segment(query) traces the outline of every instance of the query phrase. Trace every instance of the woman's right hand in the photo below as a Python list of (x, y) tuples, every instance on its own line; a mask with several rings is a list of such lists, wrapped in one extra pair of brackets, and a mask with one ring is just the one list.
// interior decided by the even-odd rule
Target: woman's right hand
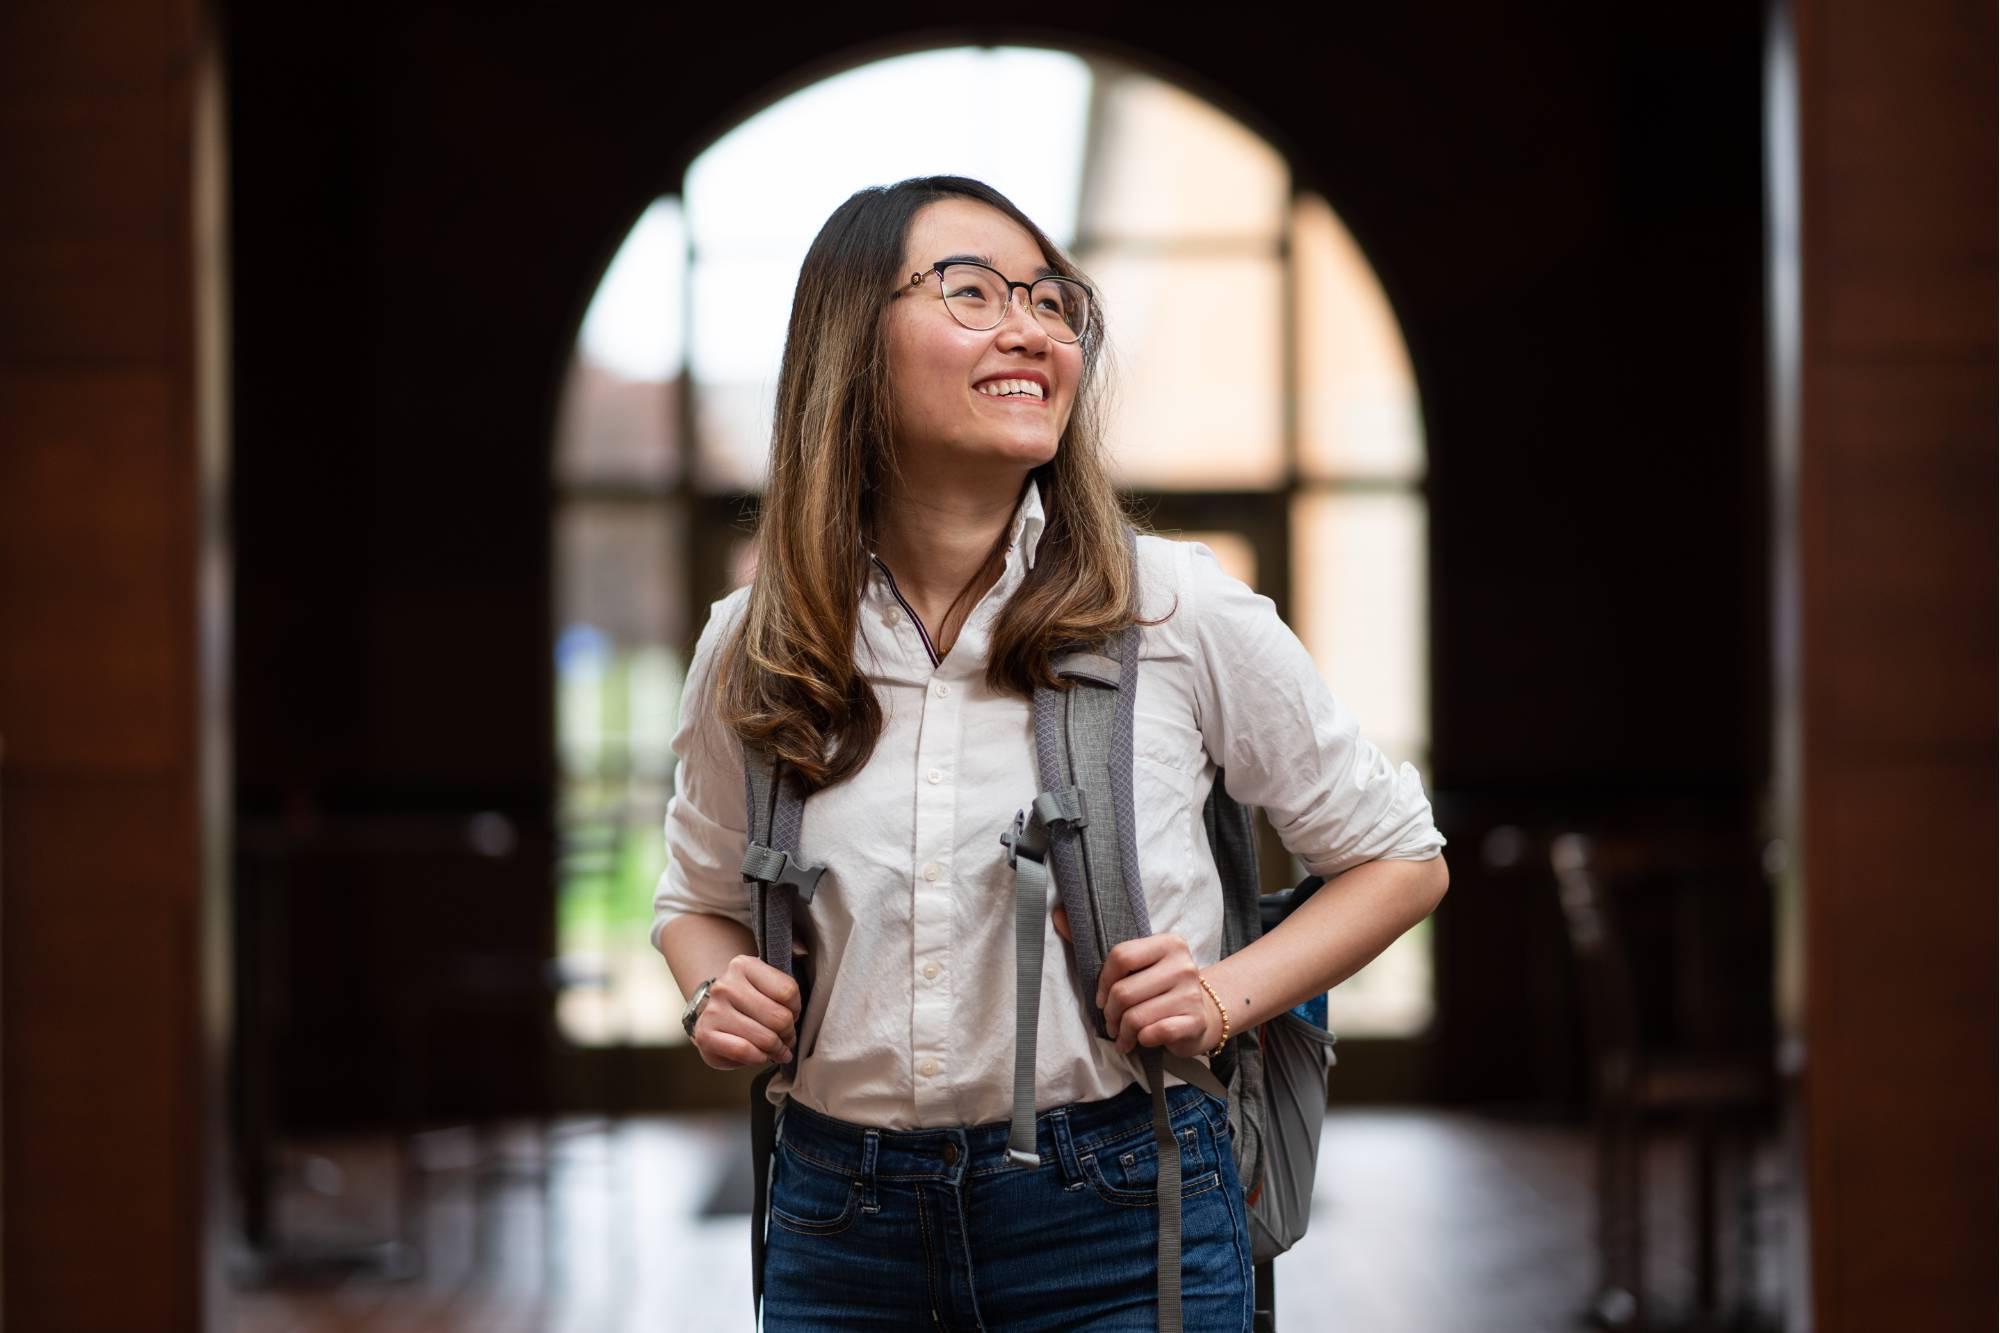
[[(790, 1063), (795, 1042), (801, 992), (793, 977), (751, 954), (738, 954), (716, 978), (693, 1030), (693, 1040), (705, 1064), (718, 1070), (772, 1063)], [(795, 942), (794, 955), (802, 955), (806, 951)]]

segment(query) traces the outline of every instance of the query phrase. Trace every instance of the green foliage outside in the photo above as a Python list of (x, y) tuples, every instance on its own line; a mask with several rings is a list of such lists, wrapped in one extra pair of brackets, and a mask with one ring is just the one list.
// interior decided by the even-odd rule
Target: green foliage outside
[(563, 948), (588, 940), (614, 943), (622, 936), (642, 944), (652, 919), (651, 897), (665, 862), (664, 843), (658, 821), (644, 824), (634, 823), (619, 829), (616, 844), (604, 867), (564, 874), (559, 903), (558, 929)]
[[(652, 895), (666, 858), (662, 825), (672, 777), (658, 774), (674, 724), (681, 682), (680, 664), (664, 648), (622, 650), (575, 670), (565, 670), (558, 684), (558, 731), (562, 770), (559, 821), (564, 836), (558, 907), (558, 948), (562, 952), (613, 950), (634, 945), (643, 948), (652, 917)], [(635, 765), (635, 752), (654, 761)]]

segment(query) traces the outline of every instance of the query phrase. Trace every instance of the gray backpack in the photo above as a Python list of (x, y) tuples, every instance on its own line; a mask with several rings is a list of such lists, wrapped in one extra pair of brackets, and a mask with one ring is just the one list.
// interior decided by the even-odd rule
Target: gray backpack
[[(1070, 922), (1078, 997), (1099, 1037), (1109, 1037), (1094, 997), (1105, 954), (1120, 941), (1152, 934), (1140, 878), (1133, 811), (1133, 716), (1140, 631), (1135, 625), (1093, 651), (1062, 654), (1052, 666), (1071, 689), (1037, 688), (1033, 708), (1040, 792), (999, 836), (1016, 877), (1016, 1068), (1008, 1155), (1025, 1168), (1035, 1168), (1035, 1046), (1050, 872)], [(1335, 1037), (1327, 1028), (1324, 993), (1248, 1032), (1236, 1032), (1209, 1065), (1156, 1048), (1137, 1048), (1151, 1094), (1158, 1156), (1159, 1330), (1180, 1333), (1180, 1154), (1171, 1135), (1163, 1076), (1168, 1072), (1228, 1103), (1235, 1161), (1244, 1189), (1256, 1274), (1256, 1329), (1273, 1329), (1271, 1261), (1306, 1232)], [(809, 902), (824, 867), (805, 865), (797, 853), (804, 797), (792, 776), (760, 749), (745, 746), (747, 846), (741, 873), (754, 888), (756, 936), (762, 960), (792, 975), (792, 921), (796, 903)], [(1219, 771), (1202, 818), (1224, 892), (1223, 955), (1238, 951), (1281, 920), (1324, 882), (1314, 875), (1280, 894), (1260, 896), (1250, 811), (1228, 795)], [(767, 1200), (776, 1112), (765, 1093), (778, 1065), (753, 1080), (753, 1302), (761, 1309)]]

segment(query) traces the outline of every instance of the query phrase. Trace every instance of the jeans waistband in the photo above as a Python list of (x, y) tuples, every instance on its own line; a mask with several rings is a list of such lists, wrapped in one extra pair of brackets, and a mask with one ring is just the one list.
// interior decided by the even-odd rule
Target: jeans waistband
[[(861, 1126), (820, 1113), (789, 1099), (779, 1111), (778, 1140), (826, 1167), (878, 1180), (929, 1180), (955, 1182), (967, 1176), (1017, 1169), (1006, 1156), (1009, 1122), (999, 1121), (981, 1125), (898, 1130)], [(1076, 1156), (1151, 1124), (1152, 1104), (1149, 1089), (1135, 1083), (1111, 1098), (1092, 1102), (1078, 1102), (1037, 1113), (1036, 1147), (1044, 1165), (1062, 1161), (1067, 1168)], [(1165, 1089), (1170, 1119), (1184, 1124), (1190, 1108), (1199, 1107), (1213, 1127), (1228, 1108), (1211, 1095), (1189, 1084), (1176, 1084)]]

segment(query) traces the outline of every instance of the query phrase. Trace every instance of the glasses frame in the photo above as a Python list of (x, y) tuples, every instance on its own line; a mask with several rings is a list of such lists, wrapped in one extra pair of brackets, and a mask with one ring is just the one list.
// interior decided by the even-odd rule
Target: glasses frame
[[(1085, 282), (1060, 274), (1048, 274), (1029, 282), (1010, 280), (991, 266), (969, 260), (945, 260), (935, 262), (927, 269), (912, 274), (906, 285), (895, 292), (894, 296), (900, 296), (913, 289), (921, 288), (928, 277), (934, 273), (940, 278), (939, 299), (953, 319), (963, 327), (976, 331), (989, 331), (1005, 322), (1008, 311), (1013, 308), (1012, 293), (1017, 288), (1026, 291), (1026, 309), (1052, 339), (1067, 345), (1087, 345), (1095, 327), (1096, 293)], [(990, 273), (1006, 287), (1006, 304), (1001, 315), (993, 324), (981, 329), (966, 324), (944, 293), (943, 272), (947, 267), (979, 267)], [(1040, 283), (1052, 280), (1071, 284), (1080, 289), (1089, 305), (1090, 319), (1084, 332), (1076, 337), (1066, 339), (1058, 337), (1033, 309), (1033, 288)]]

